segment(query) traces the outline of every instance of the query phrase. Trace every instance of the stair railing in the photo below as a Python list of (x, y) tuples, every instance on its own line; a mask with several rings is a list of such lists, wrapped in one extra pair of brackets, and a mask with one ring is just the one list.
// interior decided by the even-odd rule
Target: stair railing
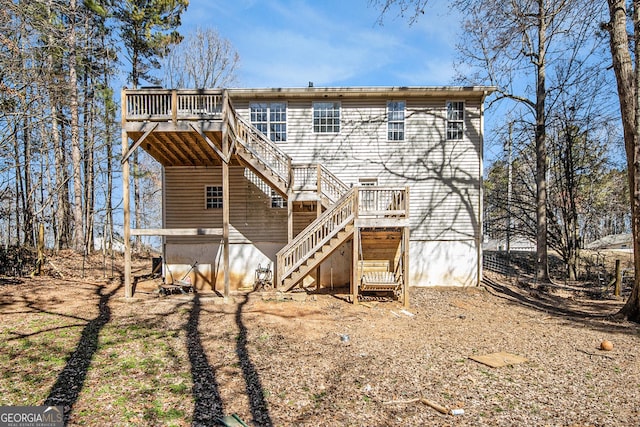
[(349, 187), (327, 169), (324, 165), (320, 164), (319, 169), (321, 194), (328, 199), (331, 203), (335, 203), (349, 191)]
[(281, 286), (284, 279), (290, 275), (299, 267), (313, 254), (321, 248), (349, 224), (357, 216), (357, 188), (352, 188), (340, 200), (329, 208), (323, 214), (310, 224), (290, 242), (277, 253), (276, 257), (277, 272), (276, 277), (278, 282), (276, 286)]
[(329, 205), (336, 202), (349, 191), (349, 187), (332, 173), (322, 164), (292, 164), (293, 174), (292, 188), (296, 191), (318, 192), (320, 197), (327, 200)]
[(289, 156), (283, 151), (272, 141), (259, 131), (250, 123), (236, 113), (229, 99), (226, 111), (228, 116), (227, 120), (230, 128), (234, 135), (236, 142), (252, 154), (255, 158), (266, 166), (288, 186), (290, 182), (290, 170), (291, 160)]

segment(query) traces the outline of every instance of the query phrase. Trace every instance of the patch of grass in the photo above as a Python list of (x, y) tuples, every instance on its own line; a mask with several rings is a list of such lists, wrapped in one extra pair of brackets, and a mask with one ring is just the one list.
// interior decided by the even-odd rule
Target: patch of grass
[(119, 363), (121, 369), (125, 371), (127, 371), (133, 369), (137, 366), (137, 359), (132, 357), (127, 357)]
[(313, 401), (314, 400), (322, 400), (326, 396), (326, 392), (322, 391), (324, 392), (316, 393), (312, 394)]
[(184, 411), (174, 408), (164, 409), (161, 402), (157, 400), (153, 400), (152, 406), (146, 408), (144, 412), (143, 419), (149, 421), (167, 421), (179, 419), (183, 419), (185, 415)]
[(189, 392), (189, 386), (186, 385), (188, 384), (183, 383), (179, 383), (177, 384), (172, 384), (168, 387), (171, 392), (175, 394), (188, 394)]

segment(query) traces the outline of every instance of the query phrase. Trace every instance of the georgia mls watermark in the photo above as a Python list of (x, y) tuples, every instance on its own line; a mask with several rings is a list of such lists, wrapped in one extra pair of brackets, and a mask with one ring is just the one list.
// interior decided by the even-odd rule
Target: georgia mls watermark
[(64, 419), (62, 406), (0, 406), (0, 427), (64, 427)]

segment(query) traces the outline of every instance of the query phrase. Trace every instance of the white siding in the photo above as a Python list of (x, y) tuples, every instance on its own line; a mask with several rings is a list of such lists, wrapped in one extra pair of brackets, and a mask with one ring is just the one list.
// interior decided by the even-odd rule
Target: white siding
[[(287, 114), (287, 142), (278, 144), (292, 158), (294, 163), (321, 163), (347, 184), (357, 184), (360, 178), (378, 178), (378, 185), (410, 186), (412, 240), (476, 240), (479, 232), (480, 186), (480, 164), (481, 154), (479, 101), (465, 101), (465, 139), (453, 141), (446, 141), (446, 101), (452, 98), (406, 99), (405, 141), (387, 141), (386, 99), (367, 99), (341, 99), (341, 132), (336, 134), (313, 134), (312, 119), (312, 100), (289, 100)], [(237, 110), (248, 118), (248, 103), (236, 103)]]

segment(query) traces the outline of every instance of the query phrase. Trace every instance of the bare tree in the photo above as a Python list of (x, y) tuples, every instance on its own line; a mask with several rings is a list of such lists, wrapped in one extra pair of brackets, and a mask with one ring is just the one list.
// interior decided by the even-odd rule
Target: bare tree
[(201, 88), (220, 88), (229, 87), (237, 82), (236, 70), (239, 64), (239, 56), (228, 39), (222, 38), (216, 30), (209, 28), (205, 29), (197, 28), (194, 32), (187, 34), (182, 42), (172, 48), (162, 61), (164, 76), (162, 82), (165, 87), (178, 88), (188, 87)]
[[(626, 0), (608, 0), (609, 20), (604, 26), (610, 36), (610, 47), (617, 84), (624, 136), (632, 218), (632, 234), (633, 238), (635, 282), (630, 296), (620, 314), (625, 317), (636, 322), (640, 322), (640, 100), (638, 88), (640, 87), (640, 44), (637, 39), (640, 32), (640, 0), (633, 0), (631, 4), (633, 12), (630, 25), (634, 32), (630, 37), (627, 31), (629, 27)], [(630, 46), (629, 40), (633, 40)], [(635, 63), (632, 59), (632, 53)]]
[[(501, 100), (511, 101), (511, 107), (518, 111), (517, 115), (528, 115), (535, 141), (536, 223), (536, 237), (537, 279), (543, 281), (549, 280), (548, 264), (547, 173), (547, 117), (564, 87), (575, 82), (583, 64), (595, 61), (598, 42), (594, 36), (602, 13), (602, 6), (590, 0), (515, 0), (507, 2), (492, 0), (455, 0), (454, 5), (464, 12), (465, 20), (461, 41), (458, 45), (460, 74), (458, 81), (467, 84), (491, 84), (498, 88), (490, 105)], [(384, 11), (398, 7), (401, 15), (407, 14), (414, 20), (426, 11), (427, 0), (382, 0), (373, 2)]]
[(593, 36), (599, 22), (600, 10), (589, 0), (564, 0), (559, 2), (543, 0), (517, 0), (506, 3), (489, 0), (461, 0), (456, 3), (465, 9), (469, 17), (466, 22), (464, 35), (459, 46), (461, 69), (471, 66), (474, 72), (470, 74), (460, 75), (460, 81), (470, 83), (489, 82), (498, 88), (496, 100), (510, 100), (514, 108), (530, 115), (535, 140), (536, 178), (536, 239), (537, 279), (543, 281), (548, 280), (548, 207), (547, 168), (548, 163), (547, 132), (549, 112), (557, 106), (557, 101), (570, 85), (582, 84), (583, 65), (597, 60), (598, 40)]
[[(128, 74), (129, 80), (136, 89), (142, 80), (156, 84), (160, 81), (152, 72), (160, 67), (159, 59), (168, 53), (171, 46), (180, 42), (183, 38), (176, 29), (180, 26), (182, 13), (188, 6), (188, 0), (153, 0), (146, 2), (138, 2), (131, 0), (126, 0), (114, 4), (114, 15), (117, 20), (126, 55), (131, 67)], [(140, 227), (142, 222), (142, 213), (140, 207), (142, 197), (139, 179), (141, 175), (139, 168), (138, 150), (132, 154), (132, 173), (134, 192), (134, 213), (135, 227)], [(135, 246), (140, 246), (140, 236), (136, 236)]]
[(68, 16), (69, 21), (67, 46), (69, 50), (67, 59), (69, 64), (68, 71), (70, 98), (70, 111), (71, 119), (70, 124), (72, 155), (72, 160), (73, 204), (73, 214), (74, 226), (72, 236), (72, 246), (77, 251), (82, 251), (84, 245), (83, 194), (81, 170), (82, 172), (82, 156), (80, 138), (80, 121), (79, 101), (77, 71), (77, 58), (78, 52), (76, 30), (76, 0), (70, 0), (70, 10)]

